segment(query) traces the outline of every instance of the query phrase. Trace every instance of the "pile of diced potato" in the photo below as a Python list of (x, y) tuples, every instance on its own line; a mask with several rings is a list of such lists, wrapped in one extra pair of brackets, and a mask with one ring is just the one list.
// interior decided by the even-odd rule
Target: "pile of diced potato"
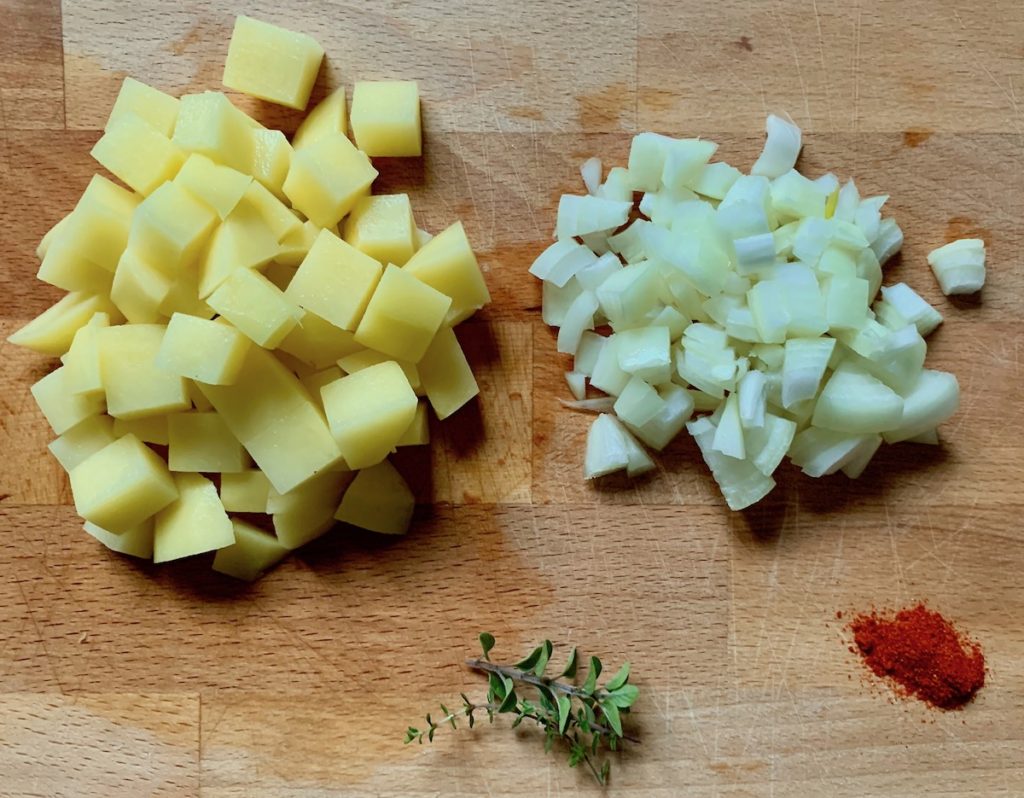
[[(214, 570), (253, 580), (294, 549), (325, 533), (338, 520), (387, 535), (406, 532), (415, 506), (411, 490), (387, 458), (397, 447), (428, 444), (427, 405), (443, 420), (473, 398), (479, 390), (452, 328), (490, 301), (487, 287), (460, 222), (434, 237), (417, 228), (408, 195), (371, 195), (377, 172), (368, 156), (417, 156), (421, 151), (419, 96), (415, 82), (357, 82), (353, 93), (350, 140), (344, 87), (311, 110), (292, 138), (261, 126), (218, 91), (175, 97), (127, 78), (92, 156), (124, 185), (96, 174), (73, 211), (50, 230), (39, 245), (40, 279), (70, 293), (9, 338), (11, 342), (60, 359), (63, 364), (32, 387), (32, 393), (57, 436), (49, 448), (69, 474), (75, 504), (89, 534), (114, 551), (162, 562), (216, 550)], [(313, 38), (240, 16), (231, 41), (224, 74), (225, 86), (279, 104), (304, 110), (324, 54)], [(230, 514), (268, 513), (272, 533)]]

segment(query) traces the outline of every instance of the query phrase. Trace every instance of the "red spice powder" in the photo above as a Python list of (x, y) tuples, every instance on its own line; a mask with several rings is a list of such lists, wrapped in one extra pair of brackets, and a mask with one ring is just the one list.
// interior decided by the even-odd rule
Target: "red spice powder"
[(912, 608), (884, 614), (874, 612), (856, 615), (849, 624), (856, 647), (867, 665), (877, 676), (893, 680), (904, 694), (913, 696), (941, 709), (957, 709), (970, 701), (985, 682), (985, 659), (978, 644), (968, 639), (940, 614), (919, 604)]

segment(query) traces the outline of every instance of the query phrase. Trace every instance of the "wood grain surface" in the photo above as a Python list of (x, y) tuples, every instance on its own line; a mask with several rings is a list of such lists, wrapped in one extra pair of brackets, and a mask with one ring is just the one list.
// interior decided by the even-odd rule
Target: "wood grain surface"
[[(398, 77), (420, 80), (427, 138), (423, 161), (382, 164), (381, 189), (410, 192), (419, 223), (432, 231), (460, 217), (479, 252), (495, 303), (459, 333), (480, 378), (481, 401), (436, 430), (432, 450), (402, 455), (420, 502), (415, 529), (400, 541), (338, 532), (314, 544), (252, 588), (226, 582), (203, 560), (155, 568), (107, 554), (80, 531), (63, 474), (44, 449), (50, 435), (27, 390), (53, 363), (0, 342), (0, 796), (54, 796), (528, 796), (598, 792), (587, 777), (542, 754), (537, 733), (486, 728), (440, 736), (432, 747), (403, 747), (402, 730), (434, 705), (484, 685), (459, 665), (482, 629), (497, 634), (500, 654), (514, 658), (542, 636), (633, 666), (643, 695), (628, 723), (643, 741), (616, 759), (609, 794), (625, 796), (1012, 796), (1024, 794), (1024, 457), (1021, 352), (1024, 329), (1024, 5), (1014, 2), (766, 0), (494, 3), (430, 0), (408, 2), (0, 0), (0, 338), (51, 303), (58, 292), (35, 281), (35, 242), (73, 203), (96, 168), (87, 155), (124, 75), (176, 92), (217, 88), (234, 14), (243, 11), (314, 34), (329, 53), (315, 96), (359, 78)], [(754, 511), (728, 513), (690, 441), (674, 443), (648, 479), (584, 484), (580, 475), (587, 419), (559, 409), (565, 363), (538, 317), (539, 290), (525, 270), (550, 236), (558, 194), (578, 188), (578, 162), (591, 154), (622, 163), (632, 134), (642, 129), (715, 138), (725, 159), (747, 167), (760, 149), (765, 110), (786, 111), (805, 129), (804, 170), (854, 176), (863, 192), (886, 192), (908, 242), (886, 279), (908, 281), (940, 307), (947, 321), (930, 340), (929, 362), (960, 376), (963, 411), (944, 428), (942, 448), (903, 445), (886, 449), (862, 480), (811, 480), (785, 467), (776, 491)], [(965, 711), (942, 714), (893, 699), (850, 655), (836, 611), (901, 604), (923, 598), (980, 639), (990, 662), (988, 685)], [(951, 302), (940, 295), (923, 257), (941, 242), (980, 234), (989, 246), (989, 282), (980, 298)], [(294, 130), (296, 115), (236, 97), (264, 120)]]

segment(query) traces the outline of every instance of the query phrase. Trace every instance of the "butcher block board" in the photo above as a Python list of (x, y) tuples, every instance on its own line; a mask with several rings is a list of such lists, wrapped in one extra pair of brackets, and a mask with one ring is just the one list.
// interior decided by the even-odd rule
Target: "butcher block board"
[[(125, 74), (175, 93), (217, 89), (234, 14), (242, 11), (313, 34), (329, 54), (314, 97), (359, 78), (406, 78), (420, 81), (426, 137), (424, 159), (382, 163), (378, 190), (410, 193), (420, 225), (435, 232), (461, 217), (478, 252), (495, 302), (458, 333), (478, 373), (481, 400), (434, 430), (434, 446), (399, 458), (421, 502), (412, 532), (397, 540), (339, 531), (314, 544), (252, 587), (210, 573), (208, 559), (154, 568), (107, 553), (81, 532), (64, 476), (44, 449), (50, 434), (27, 389), (54, 363), (0, 343), (0, 793), (4, 796), (175, 796), (293, 798), (300, 796), (529, 796), (599, 792), (588, 776), (543, 753), (536, 729), (445, 732), (430, 746), (403, 746), (404, 728), (462, 691), (480, 695), (485, 683), (461, 665), (482, 629), (498, 636), (496, 655), (513, 659), (544, 637), (616, 663), (629, 658), (642, 693), (627, 726), (643, 741), (615, 758), (610, 796), (1007, 796), (1024, 794), (1024, 400), (1021, 392), (1024, 282), (1024, 5), (1008, 0), (987, 3), (695, 0), (466, 2), (405, 2), (0, 0), (0, 236), (0, 334), (4, 337), (56, 299), (57, 292), (35, 281), (34, 244), (70, 208), (97, 166), (87, 156)], [(550, 238), (559, 193), (579, 190), (578, 164), (591, 154), (623, 164), (631, 134), (643, 130), (714, 138), (723, 158), (748, 168), (759, 150), (766, 111), (788, 112), (805, 131), (804, 170), (855, 177), (863, 194), (885, 193), (907, 237), (902, 256), (887, 268), (887, 281), (909, 281), (947, 317), (930, 341), (929, 365), (957, 373), (963, 389), (962, 411), (942, 429), (942, 445), (887, 448), (861, 480), (811, 480), (784, 466), (775, 492), (754, 510), (730, 514), (686, 436), (671, 446), (649, 478), (586, 484), (580, 474), (587, 418), (561, 409), (566, 363), (539, 317), (540, 290), (525, 270)], [(866, 675), (835, 612), (909, 603), (923, 598), (975, 635), (989, 658), (988, 684), (967, 710), (943, 714), (900, 700)], [(929, 249), (967, 234), (982, 236), (989, 247), (989, 282), (980, 298), (942, 298), (924, 261)], [(236, 97), (263, 120), (294, 130), (295, 114)]]

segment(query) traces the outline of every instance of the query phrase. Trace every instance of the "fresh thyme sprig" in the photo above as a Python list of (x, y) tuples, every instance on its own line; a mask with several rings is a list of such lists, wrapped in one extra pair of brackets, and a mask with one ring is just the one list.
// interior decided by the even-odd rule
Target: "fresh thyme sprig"
[[(570, 768), (584, 763), (601, 785), (607, 784), (611, 763), (606, 758), (599, 768), (595, 763), (603, 750), (616, 751), (623, 741), (639, 743), (637, 739), (623, 732), (622, 715), (627, 714), (639, 695), (639, 688), (628, 683), (631, 668), (627, 661), (604, 685), (597, 684), (603, 669), (598, 657), (590, 657), (586, 678), (582, 685), (577, 684), (578, 656), (576, 648), (572, 649), (563, 669), (554, 677), (545, 676), (553, 651), (553, 644), (546, 639), (524, 659), (512, 665), (492, 663), (489, 655), (495, 644), (494, 636), (483, 632), (479, 637), (483, 656), (466, 661), (468, 667), (487, 674), (489, 687), (485, 701), (475, 702), (461, 693), (462, 706), (454, 712), (441, 703), (442, 716), (438, 721), (426, 714), (426, 728), (408, 727), (404, 742), (432, 742), (436, 731), (447, 724), (457, 730), (459, 719), (464, 718), (472, 730), (478, 717), (485, 715), (492, 724), (497, 714), (514, 714), (512, 729), (528, 720), (542, 727), (545, 733), (544, 751), (550, 752), (557, 740), (567, 747)], [(536, 693), (534, 702), (520, 695), (526, 688)]]

